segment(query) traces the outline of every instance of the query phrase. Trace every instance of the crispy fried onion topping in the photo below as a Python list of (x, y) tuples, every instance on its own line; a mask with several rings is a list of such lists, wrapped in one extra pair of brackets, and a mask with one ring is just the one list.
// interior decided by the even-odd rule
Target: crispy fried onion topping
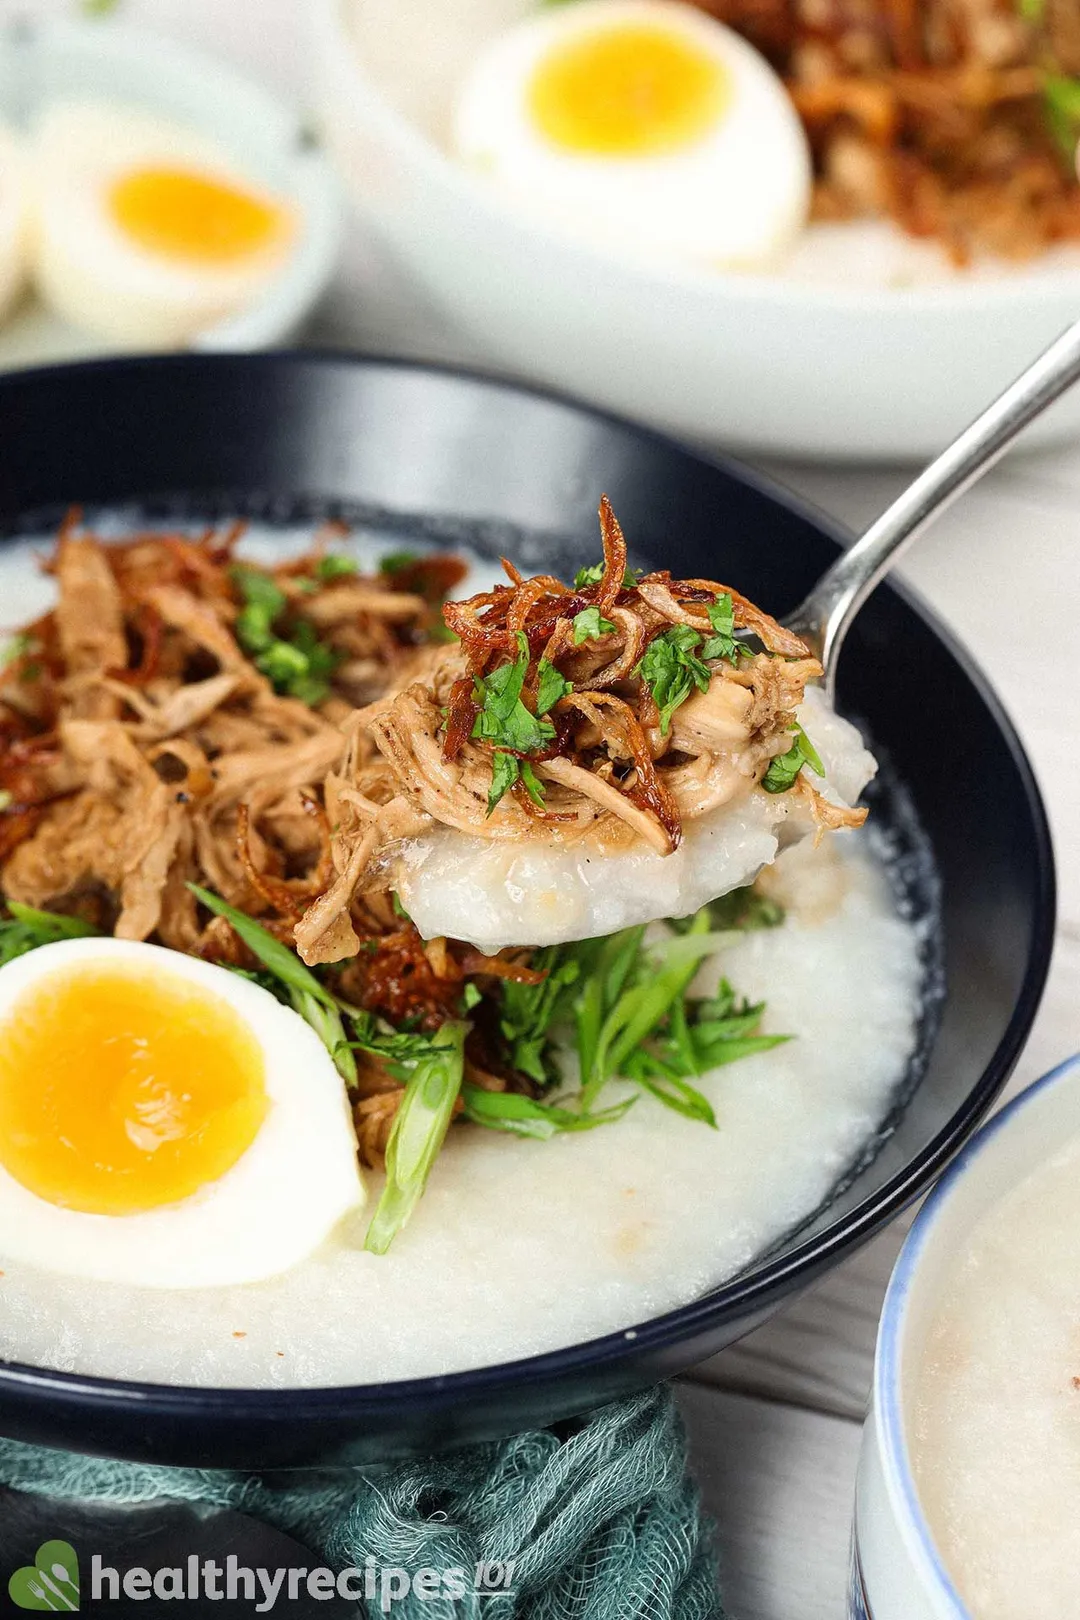
[[(511, 563), (503, 562), (509, 583), (445, 606), (444, 617), (458, 644), (426, 651), (387, 693), (352, 718), (353, 745), (345, 769), (349, 824), (339, 865), (338, 910), (351, 894), (385, 889), (397, 845), (433, 823), (496, 841), (538, 833), (560, 841), (588, 837), (607, 849), (637, 841), (665, 856), (678, 846), (685, 822), (707, 814), (761, 783), (775, 757), (788, 752), (804, 687), (822, 671), (806, 644), (737, 592), (720, 582), (628, 571), (626, 540), (606, 497), (600, 507), (603, 565), (579, 573), (573, 587), (548, 574), (525, 579)], [(344, 922), (331, 934), (322, 902), (296, 930), (306, 961), (351, 945)], [(799, 801), (820, 824), (858, 824), (864, 813), (831, 805), (800, 777)]]

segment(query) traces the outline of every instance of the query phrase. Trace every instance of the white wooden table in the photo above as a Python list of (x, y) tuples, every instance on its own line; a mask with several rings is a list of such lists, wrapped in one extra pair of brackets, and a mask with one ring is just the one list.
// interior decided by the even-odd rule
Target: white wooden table
[[(734, 1620), (838, 1620), (842, 1616), (848, 1532), (860, 1431), (868, 1393), (878, 1311), (906, 1222), (899, 1222), (767, 1326), (687, 1377), (681, 1393), (705, 1501), (720, 1525), (724, 1597)], [(977, 488), (923, 541), (904, 570), (990, 671), (1028, 746), (1046, 794), (1058, 844), (1061, 922), (1051, 980), (1031, 1039), (1009, 1088), (1009, 1095), (1080, 1047), (1080, 751), (1076, 746), (1076, 623), (1080, 613), (1080, 450), (1080, 445), (1057, 453), (1014, 458)], [(231, 57), (286, 93), (304, 97), (304, 0), (125, 0), (127, 16)], [(337, 281), (311, 336), (321, 343), (450, 360), (481, 361), (387, 272), (355, 231)], [(905, 480), (902, 472), (769, 465), (768, 471), (856, 529), (884, 506)], [(73, 10), (77, 0), (0, 0), (0, 18), (33, 10), (55, 14)], [(1038, 689), (1029, 681), (1029, 655), (1014, 656), (1014, 647), (1034, 649), (1041, 663)]]

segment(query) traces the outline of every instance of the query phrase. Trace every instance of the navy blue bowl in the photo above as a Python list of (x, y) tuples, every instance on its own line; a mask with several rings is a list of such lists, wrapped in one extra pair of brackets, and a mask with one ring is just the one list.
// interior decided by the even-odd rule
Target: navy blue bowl
[[(1054, 867), (1045, 813), (1023, 748), (983, 675), (909, 590), (882, 587), (862, 611), (842, 656), (839, 702), (862, 720), (888, 765), (878, 811), (910, 848), (900, 866), (909, 904), (939, 906), (937, 938), (948, 986), (936, 1018), (929, 1014), (908, 1094), (829, 1203), (767, 1256), (701, 1298), (627, 1331), (510, 1364), (401, 1383), (292, 1391), (214, 1390), (140, 1385), (0, 1363), (0, 1431), (12, 1437), (134, 1459), (243, 1468), (367, 1460), (463, 1443), (566, 1418), (594, 1404), (676, 1373), (743, 1335), (873, 1234), (931, 1182), (1001, 1090), (1029, 1033), (1047, 972), (1054, 922)], [(597, 495), (607, 490), (637, 553), (682, 575), (725, 578), (779, 616), (793, 607), (836, 555), (842, 536), (836, 526), (736, 463), (697, 455), (659, 436), (564, 400), (463, 373), (377, 359), (280, 354), (120, 360), (6, 376), (0, 383), (0, 533), (54, 522), (67, 506), (135, 505), (149, 515), (245, 514), (280, 522), (340, 515), (402, 532), (515, 553), (529, 572), (595, 553)], [(921, 850), (931, 846), (940, 894)]]

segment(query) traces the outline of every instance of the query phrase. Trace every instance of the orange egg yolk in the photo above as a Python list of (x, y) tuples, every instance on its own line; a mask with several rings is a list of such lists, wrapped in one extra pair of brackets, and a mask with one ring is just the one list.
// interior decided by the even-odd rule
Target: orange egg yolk
[(206, 268), (226, 268), (264, 250), (282, 235), (286, 219), (282, 208), (216, 177), (178, 169), (148, 167), (128, 172), (113, 183), (107, 200), (114, 221), (127, 238), (145, 251)]
[(529, 87), (529, 109), (535, 125), (555, 145), (586, 155), (632, 158), (662, 155), (698, 141), (722, 114), (729, 95), (728, 78), (721, 64), (687, 40), (654, 25), (638, 24), (589, 32), (556, 47), (537, 68)]
[(18, 998), (0, 1029), (0, 1165), (29, 1191), (55, 1205), (94, 1214), (121, 1215), (151, 1210), (183, 1200), (224, 1175), (251, 1145), (268, 1110), (262, 1050), (248, 1026), (225, 1000), (175, 975), (89, 964), (45, 978)]

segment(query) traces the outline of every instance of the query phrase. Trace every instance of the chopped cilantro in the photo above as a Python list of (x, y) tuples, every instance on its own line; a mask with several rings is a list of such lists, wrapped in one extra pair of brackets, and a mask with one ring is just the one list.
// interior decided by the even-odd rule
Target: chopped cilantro
[(19, 659), (31, 654), (41, 652), (41, 645), (29, 633), (22, 631), (12, 635), (0, 649), (0, 670)]
[(534, 802), (542, 806), (545, 791), (530, 765), (520, 757), (541, 752), (556, 736), (554, 724), (545, 717), (549, 709), (573, 688), (550, 661), (541, 658), (538, 665), (537, 708), (535, 715), (525, 704), (521, 695), (531, 660), (527, 636), (518, 631), (519, 657), (474, 682), (474, 697), (478, 710), (470, 736), (490, 744), (496, 750), (493, 760), (493, 776), (487, 811), (489, 816), (506, 792), (520, 779)]
[(551, 1043), (552, 1027), (570, 1016), (569, 992), (578, 982), (582, 964), (573, 947), (550, 946), (533, 953), (531, 966), (546, 975), (539, 984), (521, 984), (508, 980), (503, 982), (499, 1031), (505, 1043), (508, 1060), (513, 1069), (543, 1087), (550, 1086), (559, 1076)]
[(701, 691), (707, 691), (712, 677), (710, 671), (696, 652), (703, 637), (689, 625), (679, 624), (671, 627), (653, 640), (637, 667), (637, 672), (648, 687), (659, 711), (661, 734), (667, 735), (673, 713), (689, 696), (695, 686)]
[(587, 640), (597, 639), (616, 630), (616, 625), (602, 616), (598, 606), (594, 605), (579, 612), (573, 620), (573, 640), (575, 645), (580, 645)]
[(388, 1073), (394, 1078), (403, 1082), (408, 1079), (416, 1064), (431, 1055), (433, 1044), (433, 1035), (398, 1029), (369, 1012), (354, 1012), (351, 1017), (353, 1039), (348, 1043), (351, 1050), (359, 1050), (378, 1058)]
[(535, 804), (542, 809), (544, 802), (544, 788), (529, 762), (511, 753), (496, 751), (493, 756), (492, 781), (488, 802), (487, 815), (491, 814), (507, 791), (519, 781)]
[(604, 563), (600, 563), (583, 567), (576, 572), (574, 581), (575, 589), (580, 590), (599, 584), (604, 572)]
[(36, 657), (42, 653), (43, 647), (40, 641), (26, 632), (18, 632), (9, 639), (0, 650), (0, 673), (19, 661), (23, 661), (17, 675), (18, 681), (22, 684), (32, 683), (40, 677), (42, 668)]
[(542, 657), (538, 662), (537, 713), (541, 716), (546, 715), (557, 702), (573, 690), (572, 683), (566, 680), (552, 663)]
[(521, 760), (519, 764), (521, 782), (530, 798), (537, 806), (542, 808), (545, 801), (544, 788), (528, 760)]
[(1045, 75), (1043, 83), (1043, 94), (1047, 120), (1054, 136), (1070, 164), (1074, 162), (1078, 139), (1080, 135), (1080, 79), (1057, 73), (1050, 72)]
[(236, 621), (237, 638), (246, 651), (253, 656), (256, 666), (270, 681), (276, 691), (315, 707), (329, 695), (331, 677), (338, 660), (337, 654), (320, 641), (312, 623), (300, 619), (288, 639), (276, 633), (275, 623), (287, 606), (287, 599), (273, 580), (258, 570), (237, 564), (232, 571), (232, 578), (244, 601)]
[(701, 650), (702, 659), (725, 659), (734, 664), (745, 649), (734, 637), (734, 606), (730, 593), (724, 593), (706, 608), (707, 614), (714, 633), (705, 643)]
[(358, 567), (356, 560), (341, 553), (328, 553), (319, 559), (316, 569), (317, 578), (323, 582), (329, 582), (339, 578), (355, 574)]
[[(574, 584), (576, 590), (581, 590), (599, 584), (604, 574), (605, 564), (602, 562), (579, 569), (575, 575)], [(622, 583), (624, 589), (630, 589), (635, 586), (642, 573), (642, 569), (626, 568)]]
[(286, 597), (272, 579), (255, 569), (237, 563), (231, 572), (233, 582), (241, 594), (243, 605), (236, 621), (236, 635), (245, 650), (252, 653), (264, 652), (274, 640), (273, 623), (286, 607)]
[(520, 779), (520, 763), (516, 755), (502, 751), (495, 751), (492, 760), (492, 780), (487, 803), (487, 813), (489, 817), (510, 788)]
[(411, 550), (399, 550), (385, 555), (380, 559), (379, 566), (381, 572), (390, 574), (402, 571), (421, 560), (421, 554)]
[[(521, 693), (530, 663), (529, 647), (524, 633), (518, 632), (519, 655), (514, 661), (500, 666), (486, 676), (476, 680), (474, 694), (478, 709), (472, 732), (472, 738), (522, 754), (541, 751), (556, 736), (552, 722), (530, 712), (522, 700)], [(545, 674), (541, 660), (541, 684), (545, 684)], [(555, 671), (559, 684), (565, 684)]]
[(275, 638), (256, 659), (257, 666), (271, 681), (277, 690), (288, 691), (294, 680), (307, 674), (308, 662), (302, 651), (288, 642)]
[(769, 793), (777, 794), (790, 790), (805, 763), (822, 778), (825, 773), (822, 761), (801, 726), (797, 723), (793, 726), (794, 740), (790, 749), (785, 754), (773, 758), (762, 780), (762, 787)]

